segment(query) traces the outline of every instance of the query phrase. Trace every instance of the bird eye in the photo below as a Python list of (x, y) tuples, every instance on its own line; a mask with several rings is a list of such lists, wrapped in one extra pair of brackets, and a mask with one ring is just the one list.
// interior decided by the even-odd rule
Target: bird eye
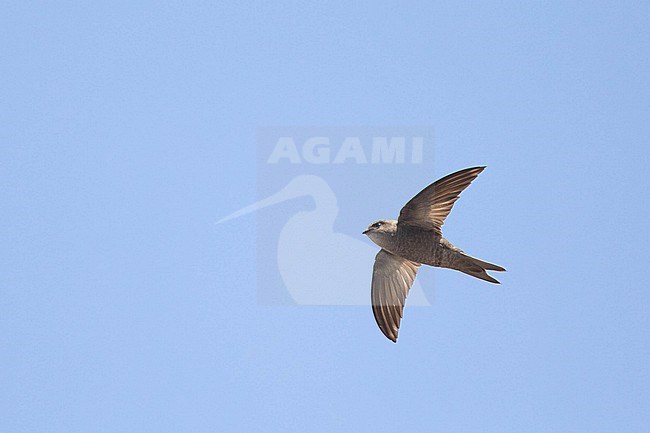
[(380, 222), (379, 222), (378, 222), (372, 225), (374, 226), (371, 227), (378, 228), (382, 225)]

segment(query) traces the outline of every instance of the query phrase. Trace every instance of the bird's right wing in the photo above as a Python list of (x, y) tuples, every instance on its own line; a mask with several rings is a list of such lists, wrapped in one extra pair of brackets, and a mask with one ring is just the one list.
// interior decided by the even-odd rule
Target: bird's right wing
[(409, 201), (402, 209), (398, 219), (398, 223), (435, 231), (436, 233), (441, 234), (441, 227), (461, 192), (483, 171), (485, 167), (474, 167), (461, 170), (444, 177), (429, 185)]
[(383, 249), (376, 255), (373, 271), (371, 297), (373, 313), (377, 323), (385, 336), (396, 343), (401, 319), (406, 298), (416, 276), (419, 264), (392, 254)]

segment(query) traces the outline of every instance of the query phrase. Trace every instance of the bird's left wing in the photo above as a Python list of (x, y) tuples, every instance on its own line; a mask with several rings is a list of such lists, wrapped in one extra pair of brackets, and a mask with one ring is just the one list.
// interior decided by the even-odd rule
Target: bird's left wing
[(473, 167), (453, 173), (438, 180), (424, 189), (414, 197), (402, 208), (398, 220), (398, 224), (414, 226), (429, 230), (432, 230), (441, 235), (441, 227), (461, 192), (483, 171), (485, 167)]
[(382, 249), (376, 256), (373, 270), (371, 296), (373, 313), (377, 323), (385, 336), (396, 343), (401, 319), (406, 298), (416, 276), (419, 264), (392, 254)]

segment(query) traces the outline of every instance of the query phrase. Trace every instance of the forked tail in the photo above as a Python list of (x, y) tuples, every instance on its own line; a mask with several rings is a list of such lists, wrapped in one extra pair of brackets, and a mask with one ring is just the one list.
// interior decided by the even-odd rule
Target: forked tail
[(474, 277), (496, 284), (500, 284), (501, 283), (486, 272), (488, 270), (502, 272), (507, 271), (503, 267), (487, 262), (475, 258), (464, 254), (463, 255), (466, 260), (458, 270)]

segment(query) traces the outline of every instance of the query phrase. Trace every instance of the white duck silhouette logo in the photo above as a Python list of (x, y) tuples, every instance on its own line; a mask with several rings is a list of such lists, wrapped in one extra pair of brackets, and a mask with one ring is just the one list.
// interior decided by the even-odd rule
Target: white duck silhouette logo
[[(370, 291), (372, 271), (376, 248), (363, 241), (342, 233), (334, 232), (333, 227), (338, 211), (336, 196), (328, 184), (323, 178), (313, 175), (300, 175), (295, 177), (282, 189), (269, 197), (241, 209), (221, 219), (218, 224), (281, 202), (304, 196), (311, 196), (316, 204), (313, 210), (298, 212), (286, 221), (280, 232), (277, 250), (277, 260), (279, 272), (289, 294), (298, 305), (370, 305)], [(418, 305), (430, 306), (430, 304), (417, 280), (409, 293), (409, 306)]]

